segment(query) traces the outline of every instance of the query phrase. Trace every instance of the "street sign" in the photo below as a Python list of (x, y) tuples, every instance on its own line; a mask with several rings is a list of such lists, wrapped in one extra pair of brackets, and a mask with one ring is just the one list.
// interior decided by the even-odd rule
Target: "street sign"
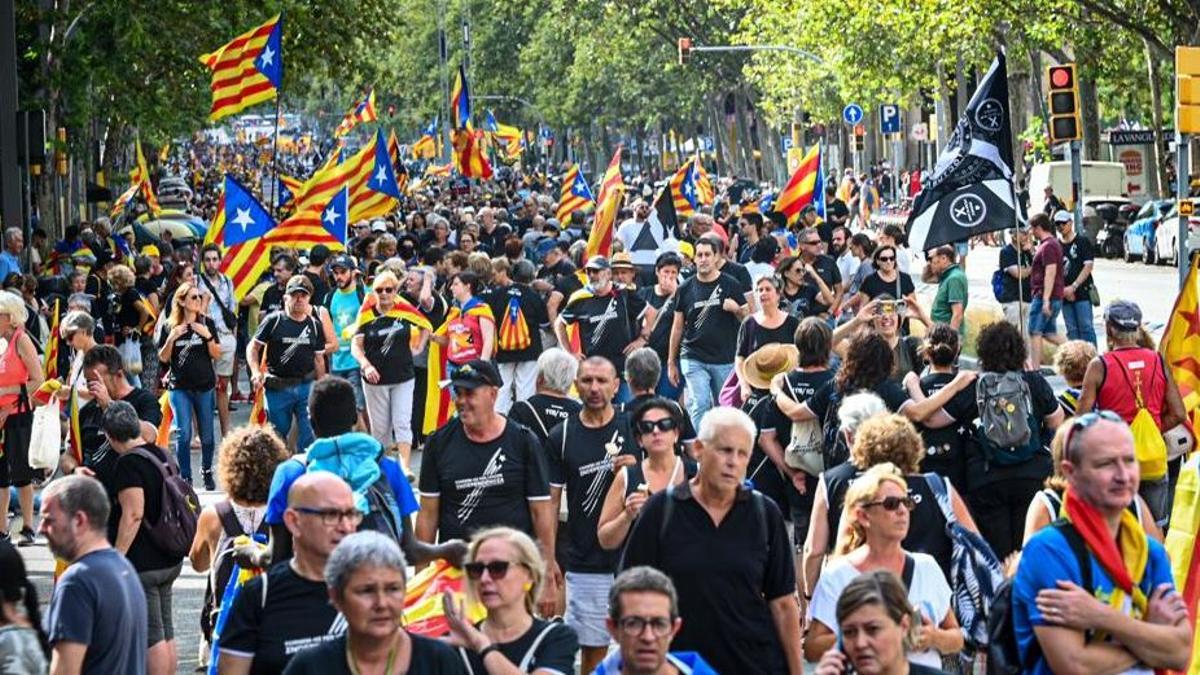
[(792, 149), (793, 145), (791, 135), (784, 135), (782, 138), (782, 147), (785, 153), (785, 154)]
[(713, 136), (703, 136), (702, 139), (702, 147), (704, 152), (711, 152), (715, 151), (715, 142)]
[(1179, 202), (1179, 211), (1180, 215), (1185, 216), (1192, 216), (1194, 208), (1192, 201), (1189, 199), (1184, 199)]
[(902, 126), (900, 107), (895, 104), (884, 104), (879, 106), (880, 130), (881, 134), (896, 134), (901, 132)]
[(859, 105), (855, 103), (851, 103), (844, 107), (842, 116), (845, 123), (849, 125), (858, 125), (863, 119), (865, 114), (863, 108)]
[(1129, 145), (1139, 145), (1154, 144), (1155, 134), (1153, 130), (1113, 130), (1108, 132), (1108, 140), (1109, 144), (1114, 146)]
[(915, 123), (910, 132), (910, 138), (914, 141), (923, 142), (928, 140), (929, 136), (929, 128), (927, 124), (923, 122)]

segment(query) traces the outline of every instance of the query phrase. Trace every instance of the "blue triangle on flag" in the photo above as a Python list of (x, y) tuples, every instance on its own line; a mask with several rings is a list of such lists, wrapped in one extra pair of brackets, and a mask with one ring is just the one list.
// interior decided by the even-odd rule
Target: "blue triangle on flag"
[(347, 239), (347, 234), (349, 203), (348, 186), (344, 186), (336, 192), (321, 212), (321, 219), (324, 229), (344, 245)]
[(282, 207), (289, 203), (295, 197), (282, 179), (277, 179), (278, 206)]
[(267, 40), (258, 56), (255, 58), (254, 65), (257, 70), (271, 82), (274, 87), (279, 88), (281, 84), (283, 75), (283, 68), (281, 50), (282, 19), (280, 19), (269, 34)]
[(224, 246), (231, 247), (262, 236), (275, 226), (275, 222), (263, 206), (243, 186), (230, 176), (226, 174), (224, 188), (224, 228), (222, 237)]
[(386, 141), (381, 131), (377, 133), (375, 145), (374, 165), (371, 176), (368, 180), (367, 185), (371, 190), (385, 194), (396, 199), (401, 199), (400, 192), (395, 173), (387, 147)]

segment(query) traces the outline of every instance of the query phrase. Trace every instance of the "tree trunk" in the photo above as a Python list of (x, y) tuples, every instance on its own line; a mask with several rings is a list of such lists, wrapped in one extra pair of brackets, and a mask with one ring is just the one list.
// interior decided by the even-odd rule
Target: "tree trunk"
[(1143, 39), (1152, 101), (1151, 114), (1155, 141), (1151, 147), (1151, 156), (1150, 160), (1155, 169), (1153, 176), (1154, 183), (1152, 194), (1157, 197), (1162, 196), (1164, 188), (1167, 184), (1166, 163), (1164, 159), (1162, 150), (1165, 146), (1163, 134), (1163, 107), (1158, 58), (1150, 43)]
[(740, 150), (742, 172), (746, 177), (753, 178), (757, 176), (753, 155), (753, 144), (750, 132), (750, 125), (746, 113), (746, 107), (736, 91), (733, 95), (736, 125), (738, 140), (737, 145)]
[(1085, 77), (1079, 77), (1079, 86), (1080, 107), (1083, 138), (1083, 160), (1100, 160), (1100, 149), (1101, 131), (1100, 126), (1098, 93), (1095, 81), (1091, 78)]
[(711, 126), (714, 139), (714, 148), (716, 157), (717, 169), (718, 175), (727, 175), (730, 173), (729, 168), (731, 165), (726, 158), (725, 151), (727, 144), (724, 140), (723, 133), (723, 126), (720, 115), (715, 104), (710, 101), (708, 105), (709, 116), (711, 120)]
[(1014, 165), (1014, 184), (1020, 184), (1024, 176), (1024, 165), (1022, 161), (1022, 142), (1018, 136), (1028, 127), (1030, 116), (1027, 106), (1029, 99), (1022, 93), (1031, 89), (1031, 79), (1030, 74), (1022, 64), (1010, 61), (1008, 83), (1009, 87), (1010, 119)]

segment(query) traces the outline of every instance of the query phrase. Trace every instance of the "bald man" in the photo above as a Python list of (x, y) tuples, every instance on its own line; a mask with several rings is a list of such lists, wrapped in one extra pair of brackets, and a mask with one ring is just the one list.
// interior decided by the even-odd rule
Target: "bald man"
[(294, 554), (291, 560), (277, 563), (264, 575), (249, 581), (238, 595), (219, 643), (220, 657), (218, 667), (219, 675), (251, 675), (282, 672), (294, 654), (301, 650), (335, 638), (345, 631), (344, 620), (329, 602), (323, 575), (325, 565), (333, 550), (343, 538), (354, 532), (363, 515), (357, 508), (352, 490), (340, 477), (328, 472), (311, 472), (297, 479), (288, 492), (288, 507), (284, 514), (284, 522), (292, 537)]

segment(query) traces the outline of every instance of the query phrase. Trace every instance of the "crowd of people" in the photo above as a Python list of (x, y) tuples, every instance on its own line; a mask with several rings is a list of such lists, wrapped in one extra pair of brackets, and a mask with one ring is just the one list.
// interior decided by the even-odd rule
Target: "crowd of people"
[[(424, 187), (387, 218), (353, 224), (343, 251), (275, 249), (261, 283), (240, 298), (222, 270), (221, 247), (165, 238), (138, 250), (105, 218), (77, 225), (27, 257), (20, 229), (5, 231), (5, 247), (21, 264), (0, 290), (0, 508), (8, 523), (10, 486), (20, 506), (19, 547), (44, 543), (64, 565), (44, 613), (7, 528), (0, 538), (0, 673), (173, 673), (182, 659), (175, 640), (182, 630), (203, 634), (200, 667), (219, 673), (803, 673), (913, 673), (962, 672), (990, 661), (989, 626), (1011, 636), (1018, 670), (1036, 673), (1188, 668), (1193, 631), (1162, 543), (1183, 454), (1194, 443), (1171, 371), (1151, 346), (1137, 305), (1118, 299), (1103, 310), (1108, 350), (1098, 354), (1092, 319), (1092, 248), (1067, 219), (1036, 214), (1002, 251), (993, 286), (1005, 318), (981, 327), (967, 346), (967, 286), (960, 246), (910, 252), (900, 226), (875, 227), (846, 204), (874, 182), (828, 184), (825, 220), (810, 207), (795, 221), (726, 196), (664, 229), (636, 179), (617, 220), (609, 254), (588, 254), (589, 219), (577, 212), (561, 223), (545, 178), (511, 173), (509, 179), (459, 192)], [(444, 597), (445, 636), (410, 633), (403, 619), (410, 572), (440, 559), (465, 571), (464, 595)], [(50, 471), (33, 470), (28, 456), (36, 406), (62, 405), (67, 451)], [(185, 560), (208, 578), (203, 616), (179, 626), (171, 600)], [(1047, 342), (1069, 388), (1057, 393), (1039, 369)], [(988, 616), (993, 586), (1011, 576), (1008, 615)], [(213, 180), (195, 173), (196, 208), (211, 218)], [(235, 425), (230, 411), (261, 402), (266, 424)], [(456, 412), (445, 424), (430, 424), (445, 390)], [(212, 499), (191, 521), (180, 504), (196, 506), (197, 489)], [(916, 293), (920, 279), (938, 286), (928, 307)], [(968, 345), (979, 357), (976, 371), (958, 367)], [(247, 581), (233, 570), (262, 570)]]

